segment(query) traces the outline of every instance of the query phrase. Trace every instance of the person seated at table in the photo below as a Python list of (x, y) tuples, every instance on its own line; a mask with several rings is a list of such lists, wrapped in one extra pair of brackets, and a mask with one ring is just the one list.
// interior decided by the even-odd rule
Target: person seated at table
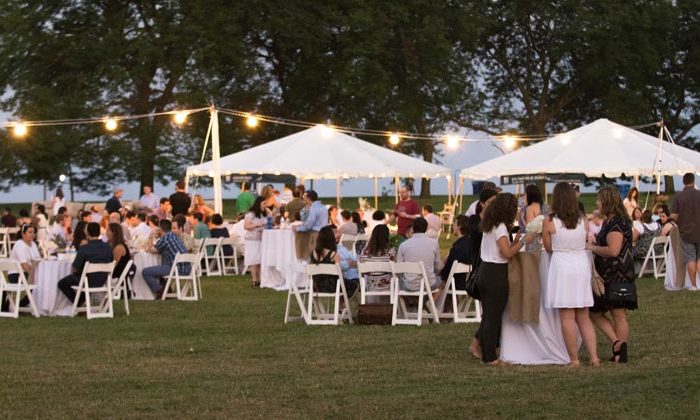
[(342, 218), (343, 222), (336, 230), (336, 233), (338, 240), (343, 234), (348, 235), (357, 235), (358, 231), (358, 227), (352, 220), (352, 214), (349, 210), (344, 210), (340, 213)]
[(172, 232), (176, 234), (184, 244), (186, 248), (188, 253), (197, 253), (198, 251), (196, 240), (190, 235), (186, 233), (183, 227), (186, 225), (186, 218), (183, 214), (179, 214), (174, 216), (172, 222)]
[(204, 222), (205, 218), (201, 213), (193, 213), (193, 218), (195, 219), (195, 223), (193, 231), (195, 239), (201, 239), (210, 238), (211, 236), (210, 230), (208, 225)]
[[(397, 257), (397, 262), (422, 262), (426, 272), (431, 290), (437, 291), (441, 283), (439, 276), (441, 265), (439, 245), (437, 240), (426, 235), (428, 224), (426, 220), (422, 217), (417, 217), (412, 224), (412, 235), (399, 246)], [(403, 290), (415, 291), (419, 290), (421, 277), (416, 275), (405, 274), (401, 280), (400, 284)]]
[(66, 244), (72, 243), (72, 219), (70, 215), (63, 213), (65, 214), (60, 215), (53, 227), (49, 230), (48, 235), (50, 240), (54, 240), (59, 239)]
[(205, 217), (214, 214), (214, 210), (207, 206), (202, 196), (198, 194), (196, 194), (193, 199), (192, 208), (193, 213), (199, 213)]
[(374, 228), (378, 225), (382, 224), (386, 225), (386, 216), (384, 212), (380, 210), (378, 210), (372, 213), (372, 218), (368, 225), (365, 229), (365, 234), (371, 235)]
[(130, 252), (123, 235), (123, 231), (120, 224), (114, 223), (109, 223), (107, 233), (108, 239), (108, 243), (112, 250), (113, 258), (115, 265), (112, 275), (113, 278), (119, 278), (123, 272), (126, 265), (131, 258)]
[[(458, 215), (453, 225), (453, 232), (457, 238), (453, 243), (442, 265), (442, 269), (439, 274), (442, 280), (442, 289), (445, 286), (454, 261), (468, 265), (472, 265), (472, 258), (468, 233), (469, 229), (469, 218), (464, 215)], [(459, 273), (454, 275), (455, 286), (457, 290), (466, 290), (466, 273)]]
[(543, 222), (542, 240), (545, 250), (551, 254), (547, 280), (547, 293), (545, 297), (545, 307), (558, 309), (561, 320), (561, 330), (570, 361), (568, 366), (577, 368), (580, 364), (578, 357), (578, 333), (580, 333), (592, 367), (600, 367), (600, 361), (597, 354), (595, 332), (589, 314), (589, 308), (594, 305), (591, 283), (591, 265), (586, 248), (588, 230), (585, 219), (579, 210), (575, 190), (568, 182), (559, 182), (553, 190), (552, 212)]
[[(123, 236), (126, 241), (129, 241), (131, 238), (131, 234), (129, 226), (125, 223), (122, 223), (121, 219), (121, 215), (117, 212), (113, 212), (108, 216), (109, 223), (115, 223), (120, 225), (122, 229)], [(109, 228), (107, 228), (108, 232)]]
[[(143, 277), (149, 288), (157, 300), (161, 298), (164, 292), (164, 287), (160, 282), (160, 278), (168, 276), (174, 261), (178, 253), (187, 253), (186, 247), (177, 235), (172, 232), (172, 223), (169, 219), (164, 219), (159, 222), (159, 228), (156, 241), (148, 250), (148, 252), (155, 253), (160, 253), (162, 257), (162, 265), (154, 266), (144, 268), (142, 272)], [(191, 270), (190, 264), (181, 263), (177, 268), (181, 275), (188, 275)]]
[(161, 198), (159, 203), (159, 207), (153, 211), (152, 215), (156, 216), (159, 220), (170, 219), (171, 215), (172, 208), (168, 197)]
[(328, 225), (337, 228), (339, 227), (338, 218), (338, 209), (336, 206), (332, 205), (328, 208)]
[(422, 211), (422, 215), (428, 223), (428, 229), (426, 233), (429, 237), (438, 239), (442, 224), (439, 216), (433, 213), (433, 208), (430, 204), (423, 206)]
[[(223, 217), (217, 213), (212, 216), (212, 223), (213, 227), (210, 232), (212, 238), (229, 238), (230, 234), (227, 228), (223, 226), (224, 222)], [(231, 245), (224, 245), (222, 248), (224, 256), (233, 256), (233, 249)]]
[[(369, 262), (387, 262), (396, 260), (397, 251), (391, 244), (388, 226), (383, 224), (375, 227), (365, 248), (361, 251), (359, 259), (360, 263)], [(365, 277), (367, 282), (367, 290), (371, 291), (384, 290), (389, 290), (392, 276), (392, 272), (373, 272), (366, 273)]]
[(17, 218), (13, 215), (12, 214), (12, 210), (10, 207), (6, 207), (0, 220), (4, 228), (5, 227), (16, 227), (17, 225)]
[(150, 234), (151, 236), (159, 230), (159, 223), (161, 219), (158, 218), (158, 216), (152, 214), (147, 217), (147, 225), (150, 229)]
[(90, 217), (89, 222), (100, 223), (101, 220), (103, 216), (101, 210), (100, 206), (96, 205), (94, 205), (89, 208), (90, 213)]
[(127, 212), (127, 223), (131, 229), (130, 233), (133, 238), (142, 237), (148, 237), (151, 233), (152, 229), (146, 224), (146, 213), (141, 213)]
[[(33, 282), (33, 275), (36, 264), (42, 259), (36, 244), (34, 241), (36, 234), (36, 228), (30, 224), (23, 224), (20, 229), (20, 233), (21, 239), (14, 243), (10, 256), (10, 258), (19, 262), (26, 279), (30, 282)], [(8, 273), (7, 281), (10, 283), (17, 283), (19, 280), (19, 273), (11, 269)], [(4, 293), (0, 293), (1, 310), (4, 312), (9, 309), (9, 303), (5, 298)], [(25, 306), (29, 304), (29, 299), (25, 296), (20, 302), (20, 306)]]
[(246, 214), (244, 219), (243, 226), (245, 230), (245, 242), (244, 265), (249, 268), (252, 277), (251, 286), (256, 287), (260, 286), (261, 243), (263, 230), (266, 223), (266, 213), (263, 207), (264, 203), (264, 198), (259, 196), (255, 200), (249, 210)]
[(659, 217), (659, 222), (661, 226), (661, 236), (669, 236), (672, 228), (677, 227), (677, 223), (670, 218), (670, 213), (669, 209), (667, 205), (664, 204), (659, 206), (657, 210), (657, 214)]
[[(75, 302), (76, 292), (72, 287), (79, 285), (80, 280), (84, 267), (87, 262), (92, 263), (111, 263), (114, 257), (112, 250), (108, 244), (100, 240), (101, 233), (99, 223), (92, 222), (87, 224), (88, 243), (79, 249), (72, 264), (73, 272), (69, 275), (58, 282), (58, 288), (71, 302)], [(106, 273), (93, 273), (88, 276), (88, 283), (89, 287), (101, 287), (107, 279)], [(81, 301), (85, 296), (81, 295)]]
[(72, 246), (75, 250), (77, 252), (80, 248), (88, 243), (87, 231), (86, 230), (88, 223), (83, 221), (79, 221), (76, 225), (73, 235)]
[[(324, 226), (319, 232), (314, 249), (310, 255), (310, 264), (340, 264), (341, 260), (335, 240), (335, 235), (331, 226)], [(313, 289), (315, 292), (328, 293), (335, 293), (338, 277), (334, 275), (313, 275)], [(352, 286), (354, 294), (357, 283), (353, 285), (346, 282), (346, 291), (350, 294), (348, 288)]]
[[(357, 256), (355, 255), (341, 244), (336, 244), (336, 251), (339, 258), (339, 262), (341, 270), (343, 276), (343, 280), (348, 298), (351, 298), (355, 293), (359, 287), (359, 273), (357, 267)], [(328, 227), (334, 228), (332, 225)]]
[(17, 221), (17, 225), (21, 226), (25, 224), (31, 224), (34, 222), (33, 221), (29, 215), (29, 211), (23, 208), (19, 210), (19, 217)]

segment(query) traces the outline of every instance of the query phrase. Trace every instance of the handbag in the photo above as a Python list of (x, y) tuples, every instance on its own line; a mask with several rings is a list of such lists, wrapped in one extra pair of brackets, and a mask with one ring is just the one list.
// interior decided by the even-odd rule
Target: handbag
[(604, 296), (605, 292), (605, 286), (602, 278), (595, 268), (594, 262), (592, 264), (592, 275), (591, 280), (592, 290), (595, 296), (599, 297)]
[(608, 285), (608, 286), (605, 290), (605, 297), (606, 303), (614, 307), (633, 308), (637, 308), (637, 296), (635, 283), (630, 283), (616, 282)]
[(481, 300), (480, 293), (477, 286), (478, 271), (479, 271), (481, 260), (479, 251), (476, 256), (474, 265), (472, 266), (472, 270), (470, 271), (465, 283), (465, 289), (468, 295), (473, 298), (477, 300)]

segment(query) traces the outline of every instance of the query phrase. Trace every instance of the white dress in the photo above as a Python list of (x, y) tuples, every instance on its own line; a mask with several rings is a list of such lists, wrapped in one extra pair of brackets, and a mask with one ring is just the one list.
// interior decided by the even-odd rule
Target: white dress
[[(245, 266), (249, 266), (260, 265), (261, 261), (261, 242), (263, 229), (262, 225), (250, 230), (246, 230), (245, 239), (245, 243), (244, 262)], [(250, 221), (256, 225), (264, 221), (266, 218), (257, 218), (251, 211), (245, 215), (245, 220)]]
[(566, 229), (561, 220), (555, 217), (553, 221), (556, 231), (551, 237), (553, 251), (548, 274), (545, 304), (547, 308), (583, 308), (593, 306), (593, 296), (591, 284), (591, 261), (586, 248), (586, 232), (583, 219), (580, 220), (575, 229)]

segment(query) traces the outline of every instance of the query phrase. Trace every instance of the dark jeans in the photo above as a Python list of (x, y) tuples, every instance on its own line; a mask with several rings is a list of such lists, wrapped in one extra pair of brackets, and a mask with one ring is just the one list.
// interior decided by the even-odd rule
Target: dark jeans
[[(76, 296), (76, 292), (71, 286), (78, 286), (80, 281), (80, 277), (76, 275), (72, 274), (65, 277), (58, 282), (58, 287), (61, 292), (67, 297), (69, 301), (74, 302)], [(92, 288), (97, 287), (103, 286), (106, 280), (105, 278), (92, 279), (88, 276), (88, 286)], [(82, 295), (81, 298), (82, 301)]]
[(508, 264), (498, 264), (486, 262), (482, 262), (479, 267), (479, 271), (477, 279), (477, 286), (481, 295), (481, 302), (483, 310), (482, 319), (476, 336), (479, 340), (482, 353), (482, 361), (486, 363), (497, 360), (496, 348), (499, 346), (500, 340), (503, 314), (508, 300), (509, 287), (508, 284)]

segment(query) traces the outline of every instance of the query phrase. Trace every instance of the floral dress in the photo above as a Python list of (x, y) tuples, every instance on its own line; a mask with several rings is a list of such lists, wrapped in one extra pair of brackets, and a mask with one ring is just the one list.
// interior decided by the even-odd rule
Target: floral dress
[[(370, 273), (366, 273), (366, 277), (368, 290), (387, 290), (390, 288), (392, 273), (390, 272), (374, 272)], [(392, 247), (387, 250), (383, 251), (377, 255), (370, 255), (367, 247), (360, 253), (359, 262), (387, 262), (396, 260), (396, 249)]]

